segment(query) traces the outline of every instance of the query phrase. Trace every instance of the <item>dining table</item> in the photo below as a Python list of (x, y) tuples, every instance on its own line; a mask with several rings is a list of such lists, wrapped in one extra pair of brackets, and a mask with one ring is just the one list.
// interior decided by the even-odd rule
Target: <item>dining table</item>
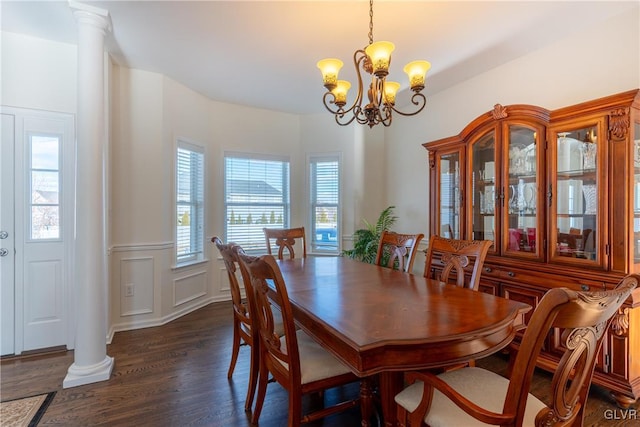
[(532, 309), (529, 305), (497, 296), (462, 288), (430, 278), (403, 272), (339, 256), (309, 256), (305, 258), (279, 260), (278, 264), (285, 282), (294, 317), (297, 325), (351, 369), (360, 379), (360, 392), (363, 426), (368, 426), (373, 414), (374, 384), (379, 394), (385, 426), (394, 426), (396, 422), (395, 396), (403, 387), (403, 371), (441, 368), (477, 359), (495, 353), (507, 346), (524, 326), (524, 314)]

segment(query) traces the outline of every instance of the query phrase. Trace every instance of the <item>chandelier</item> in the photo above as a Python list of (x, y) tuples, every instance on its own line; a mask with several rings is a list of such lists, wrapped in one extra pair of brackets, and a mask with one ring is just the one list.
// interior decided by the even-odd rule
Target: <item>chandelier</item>
[[(355, 50), (353, 58), (358, 80), (358, 92), (352, 105), (347, 108), (347, 93), (351, 86), (350, 82), (343, 80), (338, 80), (338, 74), (343, 65), (341, 60), (333, 58), (323, 59), (316, 64), (322, 73), (324, 86), (327, 90), (323, 97), (323, 103), (329, 112), (335, 115), (335, 119), (338, 124), (344, 126), (349, 124), (355, 120), (361, 124), (368, 124), (370, 128), (380, 123), (387, 127), (391, 125), (393, 112), (406, 116), (412, 116), (423, 110), (426, 104), (426, 98), (421, 92), (424, 88), (426, 74), (432, 65), (428, 62), (419, 60), (411, 62), (404, 67), (404, 71), (409, 77), (410, 88), (414, 92), (410, 101), (417, 106), (417, 110), (412, 112), (403, 112), (395, 108), (395, 98), (400, 87), (399, 83), (387, 80), (391, 58), (391, 54), (395, 47), (393, 43), (386, 41), (373, 42), (373, 0), (370, 1), (369, 45), (364, 49)], [(363, 71), (372, 76), (367, 93), (368, 103), (363, 106)]]

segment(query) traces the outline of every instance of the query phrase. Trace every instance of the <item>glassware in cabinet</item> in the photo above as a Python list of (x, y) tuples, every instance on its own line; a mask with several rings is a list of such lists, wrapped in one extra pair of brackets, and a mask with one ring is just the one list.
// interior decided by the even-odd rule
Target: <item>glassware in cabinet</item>
[(440, 204), (439, 205), (439, 224), (440, 236), (448, 238), (461, 239), (461, 220), (460, 216), (461, 210), (460, 204), (461, 198), (460, 188), (461, 174), (461, 156), (459, 151), (442, 154), (438, 159)]
[(505, 124), (503, 141), (505, 141), (504, 155), (508, 160), (504, 162), (505, 166), (504, 190), (505, 200), (505, 210), (503, 230), (508, 230), (503, 239), (503, 253), (512, 255), (542, 257), (540, 241), (544, 234), (538, 207), (541, 205), (540, 195), (541, 181), (540, 167), (541, 149), (542, 145), (538, 141), (544, 134), (543, 127), (537, 128), (524, 124)]
[(496, 251), (496, 220), (499, 208), (496, 202), (500, 196), (496, 166), (496, 129), (491, 129), (471, 143), (471, 168), (470, 187), (471, 203), (470, 210), (471, 214), (470, 223), (471, 234), (470, 238), (474, 240), (490, 240), (495, 243), (490, 251)]
[(598, 122), (578, 124), (574, 127), (569, 125), (551, 130), (552, 139), (550, 169), (551, 170), (548, 196), (550, 208), (551, 242), (550, 248), (551, 260), (566, 262), (599, 265), (603, 263), (600, 245), (601, 231), (598, 226), (604, 205), (598, 204), (605, 185), (601, 177), (602, 164), (600, 160), (603, 147), (599, 143), (599, 135), (603, 125)]

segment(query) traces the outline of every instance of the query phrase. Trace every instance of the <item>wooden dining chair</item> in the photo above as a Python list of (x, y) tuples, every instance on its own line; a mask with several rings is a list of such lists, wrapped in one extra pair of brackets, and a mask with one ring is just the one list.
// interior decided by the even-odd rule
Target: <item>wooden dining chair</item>
[[(233, 243), (225, 244), (216, 236), (211, 239), (220, 252), (227, 272), (232, 299), (233, 309), (233, 338), (231, 359), (227, 377), (231, 380), (238, 358), (240, 347), (246, 345), (251, 348), (250, 361), (249, 383), (245, 403), (245, 410), (251, 410), (255, 394), (258, 377), (258, 351), (257, 346), (258, 338), (254, 336), (256, 332), (253, 326), (252, 304), (253, 296), (248, 288), (249, 284), (247, 279), (243, 277), (243, 281), (247, 298), (243, 300), (241, 292), (241, 288), (236, 275), (237, 267), (239, 260), (235, 248), (241, 247)], [(284, 333), (280, 312), (276, 311), (274, 315), (274, 330), (280, 337)]]
[[(598, 353), (612, 317), (640, 282), (640, 275), (630, 275), (623, 279), (614, 290), (598, 292), (580, 292), (562, 288), (553, 288), (546, 293), (536, 308), (529, 322), (514, 362), (510, 379), (477, 367), (464, 368), (437, 375), (429, 372), (411, 372), (406, 374), (407, 381), (414, 383), (395, 396), (400, 426), (419, 426), (425, 424), (432, 427), (501, 425), (499, 426), (582, 426), (587, 397)], [(553, 328), (559, 328), (564, 353), (553, 376), (546, 404), (529, 393), (531, 380), (539, 353)]]
[[(288, 426), (298, 426), (303, 422), (311, 422), (355, 406), (359, 400), (346, 400), (334, 405), (303, 414), (302, 405), (302, 396), (358, 381), (358, 377), (353, 374), (350, 369), (301, 330), (296, 330), (291, 306), (288, 296), (287, 289), (278, 264), (272, 254), (259, 257), (247, 256), (239, 247), (237, 250), (241, 267), (249, 279), (254, 295), (256, 317), (253, 324), (257, 324), (260, 339), (259, 352), (259, 372), (258, 389), (252, 423), (258, 422), (266, 394), (269, 373), (289, 394)], [(281, 310), (284, 326), (284, 336), (280, 337), (274, 332), (273, 304), (277, 305)]]
[(402, 234), (389, 231), (383, 231), (381, 235), (375, 261), (375, 264), (391, 268), (397, 266), (399, 270), (411, 273), (417, 252), (417, 247), (425, 234)]
[[(444, 282), (449, 282), (453, 277), (451, 273), (455, 274), (456, 284), (461, 287), (478, 290), (482, 267), (488, 251), (492, 243), (491, 241), (475, 240), (461, 240), (444, 238), (433, 234), (430, 238), (425, 264), (424, 276), (438, 279)], [(470, 279), (466, 280), (465, 270), (471, 270)]]
[(296, 244), (296, 241), (300, 242), (302, 249), (302, 258), (306, 258), (306, 239), (304, 227), (298, 227), (296, 228), (283, 229), (269, 228), (263, 228), (268, 254), (273, 256), (272, 249), (272, 242), (278, 248), (277, 253), (277, 258), (281, 260), (283, 259), (285, 250), (289, 253), (289, 258), (292, 259), (296, 258), (294, 248)]

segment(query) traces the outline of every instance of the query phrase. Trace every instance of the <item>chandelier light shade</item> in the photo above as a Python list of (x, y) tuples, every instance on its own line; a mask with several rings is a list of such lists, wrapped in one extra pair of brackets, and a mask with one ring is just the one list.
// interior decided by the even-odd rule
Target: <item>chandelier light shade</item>
[[(351, 87), (351, 83), (347, 81), (338, 79), (339, 72), (343, 65), (341, 60), (333, 58), (324, 59), (316, 63), (322, 74), (323, 84), (327, 91), (323, 97), (323, 104), (335, 117), (336, 122), (340, 125), (348, 125), (355, 120), (361, 124), (367, 124), (372, 127), (380, 123), (387, 127), (392, 123), (392, 112), (405, 116), (413, 116), (423, 110), (426, 104), (426, 98), (421, 92), (425, 86), (426, 74), (432, 65), (428, 62), (421, 60), (411, 62), (404, 67), (404, 72), (408, 75), (410, 88), (414, 92), (411, 98), (412, 105), (418, 106), (416, 110), (411, 112), (404, 112), (395, 108), (396, 95), (401, 86), (398, 82), (386, 81), (391, 61), (391, 54), (395, 47), (393, 43), (386, 41), (373, 42), (373, 0), (370, 0), (370, 18), (369, 45), (364, 49), (355, 50), (353, 58), (358, 80), (356, 98), (350, 106), (346, 108), (348, 91)], [(363, 106), (365, 92), (362, 72), (371, 75), (371, 80), (366, 93), (368, 102)]]
[(420, 91), (424, 88), (426, 75), (431, 66), (429, 62), (421, 60), (413, 61), (406, 65), (403, 70), (408, 76), (410, 84), (411, 89)]
[(339, 106), (343, 106), (346, 105), (347, 93), (351, 86), (350, 82), (343, 80), (338, 80), (337, 85), (332, 91), (335, 98), (334, 103)]
[(365, 48), (365, 52), (372, 64), (372, 71), (375, 76), (379, 78), (383, 78), (388, 75), (388, 72), (391, 58), (391, 54), (395, 48), (393, 43), (385, 41), (381, 41), (370, 44)]
[(328, 58), (318, 62), (317, 66), (321, 69), (323, 77), (323, 83), (326, 88), (331, 91), (335, 88), (338, 80), (338, 74), (344, 63), (341, 60), (333, 58)]

